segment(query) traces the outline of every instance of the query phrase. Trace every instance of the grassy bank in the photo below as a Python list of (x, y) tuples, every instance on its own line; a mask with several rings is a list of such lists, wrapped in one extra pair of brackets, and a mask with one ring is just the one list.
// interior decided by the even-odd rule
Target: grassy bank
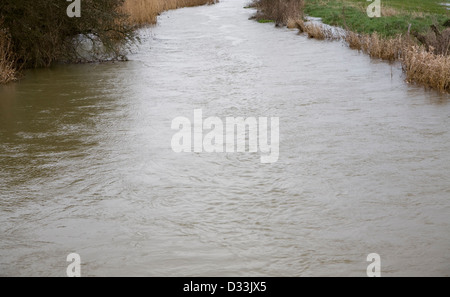
[[(323, 23), (343, 28), (347, 34), (338, 35), (328, 27), (306, 22), (301, 18), (287, 22), (288, 27), (299, 29), (301, 33), (306, 33), (310, 38), (335, 40), (342, 39), (346, 41), (350, 48), (361, 51), (372, 57), (392, 61), (400, 59), (408, 82), (415, 83), (444, 92), (450, 92), (450, 44), (449, 11), (441, 5), (442, 1), (426, 0), (412, 0), (408, 1), (392, 0), (381, 0), (381, 18), (370, 18), (367, 14), (367, 8), (370, 3), (365, 0), (306, 0), (303, 10), (295, 13), (299, 16), (305, 15), (322, 18)], [(260, 7), (265, 3), (260, 0), (255, 0), (257, 8), (260, 10), (256, 16), (261, 15), (264, 10)]]
[[(135, 29), (141, 26), (155, 24), (160, 13), (167, 10), (183, 7), (211, 4), (217, 2), (212, 0), (82, 0), (82, 16), (78, 18), (69, 18), (66, 13), (66, 9), (69, 3), (59, 0), (0, 0), (0, 84), (4, 84), (17, 79), (19, 69), (28, 68), (47, 67), (58, 61), (73, 63), (112, 60), (126, 60), (127, 44), (135, 41)], [(89, 53), (80, 53), (79, 45), (88, 42)]]
[(436, 24), (443, 25), (449, 18), (449, 13), (444, 6), (438, 4), (443, 0), (411, 0), (407, 1), (391, 0), (381, 0), (381, 18), (369, 18), (367, 15), (367, 8), (370, 3), (364, 0), (306, 0), (305, 14), (316, 17), (320, 17), (324, 23), (335, 26), (346, 28), (356, 33), (371, 34), (376, 32), (383, 37), (394, 37), (400, 34), (404, 34), (408, 29), (410, 23), (411, 25), (411, 30), (423, 33), (427, 32), (431, 24)]

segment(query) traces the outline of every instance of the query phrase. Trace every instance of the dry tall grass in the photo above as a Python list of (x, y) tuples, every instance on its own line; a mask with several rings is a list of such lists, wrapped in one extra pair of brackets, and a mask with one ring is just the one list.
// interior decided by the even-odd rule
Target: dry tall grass
[(360, 35), (353, 32), (348, 32), (346, 39), (347, 42), (352, 49), (360, 50), (374, 58), (392, 61), (396, 60), (400, 60), (408, 82), (421, 84), (426, 87), (436, 89), (442, 92), (450, 92), (450, 56), (443, 54), (435, 54), (432, 48), (427, 50), (424, 46), (417, 46), (410, 38), (399, 36), (387, 39), (381, 37), (375, 33), (368, 35)]
[(256, 19), (266, 19), (275, 21), (277, 26), (286, 26), (289, 22), (292, 26), (294, 21), (302, 18), (303, 14), (303, 9), (305, 4), (304, 0), (253, 0), (253, 5), (258, 9), (258, 13), (255, 16)]
[(351, 49), (358, 50), (362, 50), (361, 36), (360, 35), (352, 31), (348, 31), (345, 37), (345, 40), (348, 44)]
[(311, 23), (307, 23), (305, 26), (305, 31), (308, 35), (309, 38), (318, 39), (318, 40), (322, 40), (326, 39), (326, 36), (325, 31), (323, 26), (316, 24)]
[[(384, 38), (377, 33), (369, 34), (359, 34), (349, 30), (343, 38), (351, 49), (360, 50), (371, 57), (391, 61), (400, 60), (408, 82), (420, 84), (426, 87), (436, 89), (441, 92), (446, 93), (450, 93), (450, 60), (449, 43), (448, 39), (441, 37), (444, 42), (436, 43), (438, 45), (444, 45), (445, 49), (436, 54), (436, 49), (429, 45), (418, 46), (411, 36), (398, 36), (394, 38)], [(340, 38), (329, 27), (318, 24), (306, 23), (299, 21), (295, 24), (301, 33), (307, 33), (308, 37), (323, 40), (335, 40)], [(441, 36), (447, 36), (445, 30)]]
[(405, 49), (402, 59), (403, 68), (406, 74), (406, 78), (408, 82), (413, 82), (421, 84), (428, 87), (437, 89), (442, 92), (450, 92), (450, 56), (437, 55), (427, 51), (422, 47), (416, 46), (412, 46)]
[(420, 34), (416, 31), (412, 31), (412, 35), (418, 39), (422, 45), (424, 45), (426, 50), (438, 55), (445, 55), (445, 56), (450, 54), (450, 28), (447, 28), (441, 32), (435, 25), (431, 25), (428, 34)]
[(312, 23), (307, 23), (302, 26), (298, 26), (300, 31), (303, 31), (308, 34), (308, 37), (311, 38), (321, 40), (338, 40), (341, 38), (339, 34), (332, 29), (332, 27), (320, 24)]
[(15, 66), (15, 56), (12, 50), (12, 46), (8, 34), (4, 30), (0, 28), (0, 84), (5, 84), (9, 82), (13, 81), (17, 79), (17, 72)]
[(396, 16), (400, 14), (400, 12), (396, 9), (388, 6), (382, 5), (381, 14), (383, 17)]
[(390, 61), (394, 61), (400, 58), (403, 48), (408, 44), (408, 40), (400, 36), (393, 38), (384, 38), (375, 32), (376, 33), (370, 34), (359, 34), (352, 32), (347, 32), (345, 39), (348, 44), (350, 48), (362, 51), (372, 57)]
[(214, 0), (125, 0), (124, 7), (124, 11), (130, 15), (130, 21), (134, 24), (139, 25), (156, 24), (158, 15), (162, 12), (168, 10), (184, 7), (199, 6), (199, 5), (212, 4), (219, 2)]

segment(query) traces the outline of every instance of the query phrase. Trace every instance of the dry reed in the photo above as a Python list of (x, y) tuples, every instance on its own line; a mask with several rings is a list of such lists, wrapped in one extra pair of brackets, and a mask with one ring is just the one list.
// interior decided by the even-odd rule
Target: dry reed
[(345, 40), (348, 44), (351, 49), (360, 50), (362, 50), (362, 46), (361, 37), (360, 35), (352, 31), (348, 31), (345, 37)]
[(427, 51), (422, 47), (416, 46), (411, 46), (404, 50), (402, 60), (403, 68), (406, 74), (406, 80), (409, 82), (413, 82), (418, 83), (427, 87), (436, 89), (442, 92), (450, 92), (450, 56), (437, 55)]
[(369, 35), (368, 34), (360, 36), (359, 40), (361, 43), (359, 47), (363, 52), (367, 54), (371, 57), (391, 61), (397, 60), (400, 56), (402, 51), (403, 45), (403, 40), (401, 36), (398, 36), (394, 38), (384, 38), (375, 32)]
[(158, 15), (159, 15), (164, 11), (183, 7), (200, 6), (198, 5), (212, 4), (218, 2), (214, 0), (126, 0), (124, 4), (124, 9), (126, 13), (130, 15), (130, 20), (133, 24), (138, 25), (156, 24)]
[(297, 28), (298, 26), (300, 32), (304, 32), (307, 33), (309, 38), (312, 38), (320, 40), (339, 40), (342, 38), (341, 37), (338, 31), (333, 29), (333, 27), (321, 24), (313, 23), (310, 22), (305, 24), (302, 22), (298, 21), (297, 24)]
[(285, 26), (289, 23), (290, 26), (294, 25), (294, 21), (298, 19), (303, 17), (303, 9), (305, 4), (304, 0), (253, 0), (252, 5), (258, 9), (257, 14), (253, 17), (259, 20), (273, 20), (277, 26)]
[(292, 29), (298, 28), (298, 25), (296, 20), (291, 18), (289, 20), (288, 18), (287, 25), (286, 24), (287, 28)]
[(326, 39), (325, 28), (322, 26), (317, 24), (311, 23), (307, 23), (305, 26), (305, 31), (308, 35), (309, 38), (317, 39), (318, 40), (322, 40)]
[[(343, 38), (350, 48), (361, 51), (373, 58), (391, 61), (401, 60), (403, 69), (406, 75), (406, 81), (419, 84), (429, 88), (436, 89), (443, 93), (450, 93), (450, 57), (448, 47), (448, 39), (443, 39), (446, 43), (447, 49), (440, 54), (436, 54), (436, 49), (431, 46), (418, 46), (411, 36), (399, 36), (392, 38), (385, 38), (376, 33), (370, 34), (359, 34), (348, 30)], [(302, 34), (304, 31), (309, 37), (321, 40), (328, 39), (335, 40), (340, 38), (329, 27), (318, 24), (310, 23), (303, 24), (303, 21), (297, 21), (296, 26)]]
[(0, 84), (5, 84), (9, 82), (13, 81), (17, 79), (17, 73), (15, 65), (15, 56), (12, 50), (12, 47), (10, 39), (6, 31), (0, 28)]
[(400, 12), (396, 9), (388, 6), (382, 5), (381, 14), (384, 17), (395, 16), (400, 15)]

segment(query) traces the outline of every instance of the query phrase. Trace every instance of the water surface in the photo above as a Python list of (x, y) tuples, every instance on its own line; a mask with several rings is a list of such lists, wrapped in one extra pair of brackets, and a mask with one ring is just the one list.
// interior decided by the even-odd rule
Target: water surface
[[(321, 42), (297, 36), (295, 32), (247, 20), (254, 11), (243, 8), (247, 1), (222, 0), (220, 4), (168, 12), (161, 16), (157, 27), (140, 31), (143, 42), (126, 63), (60, 66), (28, 72), (24, 80), (0, 89), (0, 276), (66, 276), (67, 254), (75, 252), (81, 255), (83, 276), (366, 276), (367, 254), (376, 252), (382, 257), (382, 276), (450, 276), (450, 113), (449, 96), (406, 84), (400, 66), (373, 60), (337, 42)], [(280, 160), (274, 164), (260, 164), (260, 154), (175, 154), (171, 148), (171, 121), (178, 116), (192, 118), (194, 109), (202, 109), (205, 117), (280, 117)]]

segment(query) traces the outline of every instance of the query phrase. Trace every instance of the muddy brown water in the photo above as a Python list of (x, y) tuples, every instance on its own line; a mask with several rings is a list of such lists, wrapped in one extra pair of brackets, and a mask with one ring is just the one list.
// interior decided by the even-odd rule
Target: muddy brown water
[[(340, 43), (310, 40), (291, 31), (247, 20), (254, 11), (244, 8), (246, 1), (222, 0), (220, 4), (172, 11), (161, 15), (158, 27), (140, 31), (143, 42), (126, 63), (83, 65), (64, 65), (28, 72), (24, 80), (1, 89), (0, 114), (0, 276), (66, 276), (67, 255), (74, 252), (81, 256), (83, 276), (366, 276), (367, 254), (378, 253), (382, 258), (382, 276), (450, 276), (450, 97), (406, 83), (399, 65), (372, 60)], [(194, 109), (202, 109), (205, 116), (280, 117), (280, 157), (276, 164), (260, 164), (258, 154), (239, 153), (231, 154), (175, 154), (171, 148), (171, 121), (178, 116), (192, 117)]]

